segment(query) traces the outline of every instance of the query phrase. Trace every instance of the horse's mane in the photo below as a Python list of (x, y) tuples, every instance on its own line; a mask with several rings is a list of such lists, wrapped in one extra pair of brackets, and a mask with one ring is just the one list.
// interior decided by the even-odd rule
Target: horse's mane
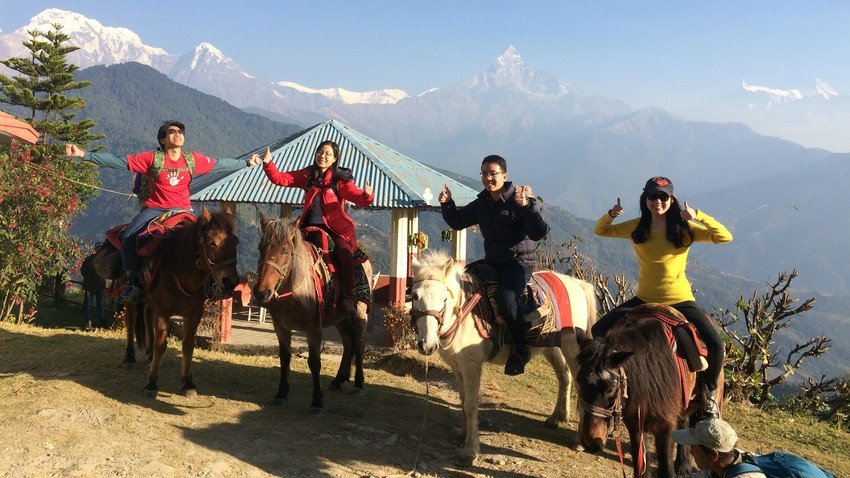
[[(173, 234), (166, 239), (167, 245), (164, 250), (169, 260), (167, 262), (172, 263), (180, 268), (187, 269), (194, 266), (192, 265), (195, 260), (199, 242), (198, 239), (201, 227), (203, 227), (201, 218), (198, 218), (195, 222), (185, 227), (175, 230)], [(234, 215), (221, 211), (211, 213), (210, 223), (215, 223), (218, 228), (234, 233), (236, 228), (236, 221)]]
[(622, 365), (628, 378), (629, 394), (628, 408), (636, 411), (639, 406), (645, 416), (668, 416), (672, 411), (680, 410), (682, 406), (681, 389), (676, 368), (663, 326), (659, 321), (651, 318), (641, 318), (626, 326), (613, 330), (604, 338), (597, 338), (580, 352), (579, 364), (597, 364), (601, 367), (614, 352), (634, 352)]
[(456, 278), (460, 272), (461, 265), (456, 263), (448, 270), (445, 269), (445, 264), (453, 259), (446, 251), (427, 249), (418, 260), (419, 264), (416, 266), (416, 270), (414, 276), (414, 281), (427, 280), (437, 280), (443, 282), (449, 279)]
[[(300, 257), (304, 259), (310, 259), (308, 245), (304, 240), (301, 232), (292, 221), (282, 218), (277, 219), (271, 219), (264, 223), (260, 245), (265, 250), (275, 247), (280, 247), (285, 251), (291, 251), (295, 254), (288, 257)], [(291, 282), (295, 288), (293, 292), (293, 298), (299, 302), (306, 310), (312, 310), (316, 305), (314, 288), (309, 286), (313, 283), (310, 279), (312, 272), (312, 260), (293, 260), (291, 266)]]

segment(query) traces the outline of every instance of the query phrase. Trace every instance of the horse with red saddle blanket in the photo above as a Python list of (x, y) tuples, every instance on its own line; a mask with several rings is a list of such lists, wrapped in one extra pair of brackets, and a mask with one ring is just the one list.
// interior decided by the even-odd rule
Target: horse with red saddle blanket
[[(190, 213), (176, 213), (152, 222), (137, 242), (137, 251), (143, 259), (141, 278), (144, 294), (146, 342), (151, 349), (152, 360), (145, 388), (146, 395), (154, 399), (158, 392), (158, 373), (162, 355), (166, 349), (167, 321), (171, 316), (181, 316), (184, 321), (182, 347), (181, 390), (185, 396), (195, 396), (197, 392), (191, 373), (191, 363), (197, 330), (206, 300), (218, 300), (229, 297), (238, 282), (238, 273), (236, 267), (236, 247), (239, 241), (235, 234), (236, 225), (234, 216), (225, 212), (212, 213), (204, 207), (199, 218)], [(98, 252), (95, 264), (99, 274), (108, 279), (116, 279), (121, 276), (120, 245), (121, 227), (107, 232), (107, 240)], [(127, 344), (124, 363), (129, 368), (135, 361), (133, 349), (133, 335), (138, 333), (135, 310), (129, 307), (124, 315), (127, 325)]]
[[(604, 337), (591, 338), (579, 333), (578, 377), (579, 397), (585, 412), (578, 430), (584, 448), (592, 453), (602, 451), (609, 435), (614, 436), (621, 462), (623, 458), (620, 442), (621, 425), (625, 425), (630, 439), (635, 477), (643, 477), (648, 471), (644, 441), (645, 433), (654, 434), (659, 477), (673, 477), (691, 470), (692, 462), (687, 451), (680, 445), (675, 448), (669, 434), (674, 430), (687, 427), (690, 421), (699, 415), (698, 384), (703, 375), (695, 373), (705, 368), (707, 351), (697, 336), (695, 329), (675, 308), (659, 304), (645, 304), (634, 308)], [(723, 374), (717, 383), (718, 395), (722, 397)]]

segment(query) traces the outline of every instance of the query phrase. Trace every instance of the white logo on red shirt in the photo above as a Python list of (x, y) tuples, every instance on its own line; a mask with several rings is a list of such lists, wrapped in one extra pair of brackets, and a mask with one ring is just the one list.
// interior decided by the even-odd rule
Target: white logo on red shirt
[(171, 186), (175, 186), (179, 184), (180, 180), (180, 175), (178, 171), (173, 171), (168, 173), (167, 172), (166, 178)]

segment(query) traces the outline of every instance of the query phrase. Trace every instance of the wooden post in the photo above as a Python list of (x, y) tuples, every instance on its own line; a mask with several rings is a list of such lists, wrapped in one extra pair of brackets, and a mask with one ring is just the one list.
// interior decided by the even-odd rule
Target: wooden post
[(230, 343), (232, 336), (232, 309), (233, 311), (232, 303), (233, 301), (231, 297), (222, 301), (221, 318), (221, 332), (220, 343)]
[(391, 255), (390, 259), (389, 290), (389, 305), (394, 305), (403, 304), (405, 300), (406, 287), (408, 274), (408, 269), (407, 265), (408, 259), (408, 216), (406, 210), (394, 207), (391, 211), (391, 228), (390, 249)]
[(453, 230), (451, 238), (452, 250), (452, 256), (455, 261), (461, 264), (465, 264), (467, 252), (466, 241), (467, 238), (466, 229), (461, 230)]

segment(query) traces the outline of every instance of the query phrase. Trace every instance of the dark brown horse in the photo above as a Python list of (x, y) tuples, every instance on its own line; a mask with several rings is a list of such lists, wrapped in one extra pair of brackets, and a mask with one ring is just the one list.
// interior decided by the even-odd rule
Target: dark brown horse
[[(584, 413), (580, 429), (580, 438), (586, 450), (595, 453), (603, 449), (609, 433), (613, 432), (619, 443), (620, 421), (624, 423), (628, 431), (631, 445), (634, 477), (648, 476), (643, 444), (645, 432), (654, 434), (659, 477), (672, 477), (690, 470), (692, 463), (687, 448), (677, 445), (674, 464), (674, 444), (669, 435), (672, 430), (686, 427), (690, 412), (695, 410), (696, 400), (686, 409), (677, 365), (663, 323), (651, 318), (641, 318), (608, 333), (607, 337), (590, 339), (581, 332), (578, 336), (580, 351), (578, 356), (579, 372), (576, 377)], [(692, 395), (695, 378), (693, 373), (688, 372), (686, 378), (690, 387)]]
[[(335, 301), (330, 299), (319, 302), (313, 274), (316, 263), (311, 253), (312, 246), (303, 240), (301, 232), (296, 224), (284, 219), (272, 220), (263, 218), (257, 281), (254, 287), (254, 295), (270, 312), (279, 343), (281, 368), (279, 386), (275, 401), (276, 406), (283, 406), (288, 401), (291, 352), (291, 337), (293, 329), (305, 332), (308, 344), (308, 363), (312, 378), (313, 388), (311, 407), (315, 413), (321, 413), (323, 406), (323, 393), (320, 382), (322, 327), (335, 325), (343, 341), (343, 356), (339, 369), (328, 390), (339, 390), (343, 383), (350, 381), (352, 360), (355, 366), (354, 393), (362, 393), (364, 389), (363, 359), (364, 353), (363, 336), (367, 320), (367, 304), (358, 301), (354, 315), (336, 314), (333, 308)], [(372, 272), (370, 263), (366, 261), (363, 266), (371, 289)], [(324, 309), (324, 321), (319, 323), (320, 307)]]
[(236, 266), (238, 238), (235, 234), (235, 217), (227, 212), (210, 213), (204, 206), (201, 215), (194, 224), (175, 231), (159, 245), (163, 255), (157, 277), (152, 286), (145, 289), (145, 306), (150, 312), (150, 320), (153, 331), (153, 354), (144, 395), (155, 399), (158, 392), (157, 379), (162, 356), (167, 347), (168, 318), (180, 315), (183, 319), (181, 391), (187, 397), (197, 396), (197, 391), (190, 372), (197, 329), (203, 314), (206, 299), (220, 299), (231, 293), (238, 283), (238, 272)]

